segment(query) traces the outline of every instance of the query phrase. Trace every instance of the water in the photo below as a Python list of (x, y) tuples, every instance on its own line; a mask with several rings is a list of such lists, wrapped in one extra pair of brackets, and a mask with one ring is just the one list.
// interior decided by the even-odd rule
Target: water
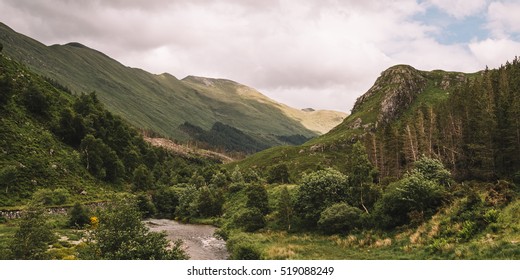
[(229, 255), (226, 248), (226, 244), (224, 240), (215, 237), (214, 233), (217, 228), (213, 226), (207, 225), (183, 224), (172, 220), (162, 219), (149, 219), (145, 221), (150, 230), (156, 232), (165, 231), (168, 239), (172, 241), (180, 239), (183, 241), (183, 249), (185, 250), (192, 260), (220, 260), (227, 259)]

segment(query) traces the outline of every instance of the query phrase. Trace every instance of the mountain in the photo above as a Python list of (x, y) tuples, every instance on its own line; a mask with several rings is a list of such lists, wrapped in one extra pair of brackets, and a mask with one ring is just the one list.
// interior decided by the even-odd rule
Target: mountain
[(35, 72), (55, 81), (76, 93), (95, 91), (100, 99), (110, 111), (120, 115), (139, 128), (153, 131), (167, 137), (183, 140), (193, 139), (193, 135), (187, 134), (181, 125), (188, 123), (209, 133), (215, 123), (221, 123), (232, 127), (257, 140), (262, 148), (288, 143), (283, 138), (300, 135), (306, 138), (312, 138), (329, 130), (340, 122), (345, 117), (345, 113), (328, 111), (305, 112), (277, 103), (253, 89), (228, 80), (203, 78), (191, 76), (181, 80), (167, 73), (155, 75), (142, 70), (125, 66), (100, 52), (87, 47), (79, 43), (47, 46), (14, 31), (0, 22), (0, 40), (4, 46), (4, 52), (11, 57), (22, 62)]
[(421, 71), (407, 65), (398, 65), (385, 70), (369, 90), (357, 99), (351, 114), (339, 125), (327, 133), (296, 147), (276, 147), (251, 156), (238, 164), (243, 168), (256, 167), (262, 169), (280, 163), (286, 164), (294, 177), (301, 172), (314, 170), (319, 167), (332, 166), (344, 172), (347, 164), (346, 158), (357, 141), (362, 143), (371, 162), (378, 169), (379, 179), (400, 177), (423, 155), (441, 160), (457, 179), (493, 180), (499, 178), (520, 178), (520, 122), (518, 118), (520, 111), (520, 97), (518, 93), (520, 88), (520, 62), (516, 59), (511, 63), (507, 63), (499, 69), (485, 70), (471, 74), (438, 70), (432, 71)]
[[(225, 160), (223, 156), (216, 154), (205, 154), (193, 149), (183, 149), (165, 140), (161, 142), (156, 139), (146, 139), (150, 144), (124, 119), (107, 111), (94, 93), (75, 96), (64, 90), (54, 81), (50, 81), (29, 70), (18, 62), (0, 52), (0, 166), (0, 208), (23, 205), (31, 197), (43, 200), (45, 205), (60, 205), (69, 204), (74, 201), (91, 202), (108, 199), (111, 194), (125, 190), (142, 191), (160, 186), (170, 186), (175, 183), (188, 182), (195, 170)], [(140, 174), (144, 174), (146, 184), (138, 184)], [(152, 146), (167, 146), (168, 150), (157, 148)]]

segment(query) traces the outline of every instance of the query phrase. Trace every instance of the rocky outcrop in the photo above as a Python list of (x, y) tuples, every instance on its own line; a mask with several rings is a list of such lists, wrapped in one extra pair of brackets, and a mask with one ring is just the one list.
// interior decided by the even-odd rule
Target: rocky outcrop
[(380, 104), (379, 113), (377, 119), (377, 123), (386, 123), (394, 119), (414, 101), (416, 96), (426, 88), (427, 84), (427, 80), (421, 72), (410, 66), (406, 65), (396, 65), (384, 71), (367, 93), (358, 98), (352, 112), (354, 113), (368, 99), (378, 93), (382, 92), (382, 98)]

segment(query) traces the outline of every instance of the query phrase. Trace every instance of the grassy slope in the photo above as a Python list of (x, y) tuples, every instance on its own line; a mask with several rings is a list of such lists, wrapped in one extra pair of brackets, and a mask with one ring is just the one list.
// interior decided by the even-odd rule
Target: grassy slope
[(139, 69), (127, 67), (99, 52), (76, 43), (64, 45), (54, 45), (49, 47), (13, 31), (0, 23), (0, 39), (4, 45), (4, 52), (28, 65), (36, 72), (54, 79), (77, 92), (85, 92), (96, 91), (99, 97), (112, 112), (119, 114), (136, 126), (151, 129), (164, 135), (183, 140), (187, 136), (176, 128), (186, 120), (207, 130), (217, 121), (231, 125), (243, 131), (267, 137), (271, 135), (289, 135), (300, 134), (315, 137), (316, 133), (305, 127), (295, 118), (287, 116), (276, 103), (268, 103), (235, 93), (241, 86), (235, 83), (218, 80), (218, 88), (214, 89), (191, 81), (181, 81), (168, 74), (154, 75)]

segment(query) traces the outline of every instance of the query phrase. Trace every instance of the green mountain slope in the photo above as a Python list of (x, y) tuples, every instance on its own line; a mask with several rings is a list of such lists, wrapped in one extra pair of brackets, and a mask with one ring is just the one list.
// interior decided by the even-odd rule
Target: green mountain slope
[(122, 116), (137, 127), (154, 131), (166, 136), (187, 141), (190, 137), (178, 127), (187, 122), (209, 131), (216, 122), (224, 123), (260, 140), (266, 146), (285, 144), (275, 136), (302, 135), (306, 137), (312, 137), (327, 131), (339, 123), (345, 115), (339, 112), (315, 113), (304, 113), (296, 114), (286, 106), (277, 103), (249, 88), (231, 81), (191, 77), (180, 80), (169, 74), (155, 75), (139, 69), (127, 67), (100, 52), (77, 43), (61, 45), (46, 46), (32, 39), (18, 33), (0, 23), (0, 40), (4, 45), (4, 52), (13, 58), (21, 61), (37, 73), (55, 80), (78, 93), (95, 91), (101, 100), (109, 110)]
[[(206, 165), (210, 162), (193, 155), (178, 155), (159, 148), (153, 148), (123, 119), (107, 111), (94, 94), (75, 96), (56, 87), (47, 80), (23, 66), (9, 57), (0, 52), (0, 209), (23, 206), (34, 194), (47, 205), (65, 205), (76, 201), (89, 202), (107, 199), (109, 194), (124, 190), (145, 191), (149, 188), (168, 185), (189, 180), (194, 168)], [(151, 175), (153, 169), (153, 174), (147, 184), (137, 185), (139, 172)]]
[(520, 124), (517, 117), (520, 110), (519, 79), (520, 64), (516, 58), (513, 63), (508, 63), (499, 69), (482, 71), (474, 74), (440, 71), (421, 71), (405, 65), (394, 66), (383, 72), (369, 91), (358, 98), (350, 116), (329, 132), (298, 147), (276, 147), (251, 156), (238, 164), (243, 168), (257, 167), (264, 170), (276, 163), (286, 163), (293, 175), (321, 167), (332, 166), (340, 170), (345, 170), (347, 156), (350, 152), (352, 145), (358, 141), (363, 142), (371, 162), (378, 170), (380, 179), (387, 177), (400, 177), (422, 155), (440, 159), (458, 179), (489, 179), (518, 177), (520, 169), (520, 141), (518, 135)]

